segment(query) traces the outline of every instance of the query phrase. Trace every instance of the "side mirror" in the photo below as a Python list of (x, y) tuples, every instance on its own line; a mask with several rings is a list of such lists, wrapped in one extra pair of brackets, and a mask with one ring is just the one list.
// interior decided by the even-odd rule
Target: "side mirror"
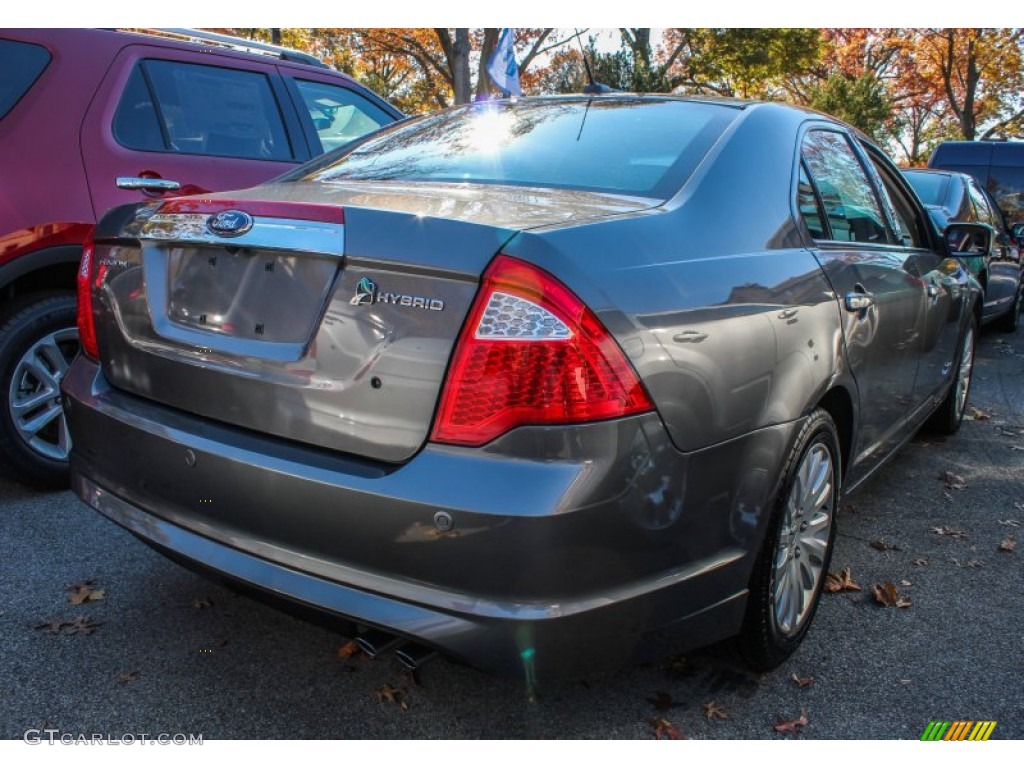
[(962, 257), (974, 257), (987, 255), (992, 247), (993, 233), (991, 228), (986, 225), (960, 222), (953, 222), (948, 225), (943, 233), (950, 252), (953, 256)]

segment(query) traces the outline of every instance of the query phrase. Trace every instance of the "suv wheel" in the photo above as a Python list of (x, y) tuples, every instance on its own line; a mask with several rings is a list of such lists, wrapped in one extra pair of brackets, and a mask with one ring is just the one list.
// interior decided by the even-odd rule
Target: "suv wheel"
[(66, 487), (68, 483), (68, 459), (71, 443), (61, 401), (60, 382), (79, 349), (75, 299), (74, 295), (60, 294), (37, 299), (8, 316), (0, 329), (0, 390), (5, 398), (0, 413), (0, 452), (19, 479), (50, 487)]

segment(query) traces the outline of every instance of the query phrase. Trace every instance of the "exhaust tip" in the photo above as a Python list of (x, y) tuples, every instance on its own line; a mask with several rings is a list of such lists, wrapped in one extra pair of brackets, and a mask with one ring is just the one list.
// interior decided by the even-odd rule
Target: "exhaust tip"
[(415, 671), (439, 655), (434, 649), (412, 643), (403, 646), (394, 652), (395, 658), (405, 667), (411, 671)]
[(398, 637), (378, 630), (371, 630), (356, 637), (355, 642), (359, 647), (368, 657), (373, 658), (396, 648), (406, 641)]

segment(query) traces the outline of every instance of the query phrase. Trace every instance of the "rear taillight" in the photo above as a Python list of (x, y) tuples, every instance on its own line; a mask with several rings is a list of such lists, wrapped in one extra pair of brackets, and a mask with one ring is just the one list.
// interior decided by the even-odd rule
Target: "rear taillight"
[(459, 339), (442, 395), (437, 419), (431, 438), (435, 442), (479, 446), (518, 426), (580, 423), (615, 418), (652, 410), (652, 401), (619, 346), (591, 310), (549, 273), (517, 259), (500, 254), (485, 273), (480, 290)]
[(80, 341), (83, 351), (89, 356), (97, 360), (99, 356), (92, 303), (92, 283), (95, 249), (91, 234), (84, 244), (77, 279), (77, 323)]

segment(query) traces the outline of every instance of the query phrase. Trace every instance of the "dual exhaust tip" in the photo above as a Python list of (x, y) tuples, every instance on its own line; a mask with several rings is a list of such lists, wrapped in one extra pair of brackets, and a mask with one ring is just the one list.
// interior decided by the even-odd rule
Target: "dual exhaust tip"
[(438, 652), (432, 649), (379, 630), (372, 629), (355, 637), (355, 642), (364, 653), (372, 659), (392, 651), (397, 660), (406, 668), (411, 671), (415, 671), (419, 669), (425, 664), (438, 656)]

